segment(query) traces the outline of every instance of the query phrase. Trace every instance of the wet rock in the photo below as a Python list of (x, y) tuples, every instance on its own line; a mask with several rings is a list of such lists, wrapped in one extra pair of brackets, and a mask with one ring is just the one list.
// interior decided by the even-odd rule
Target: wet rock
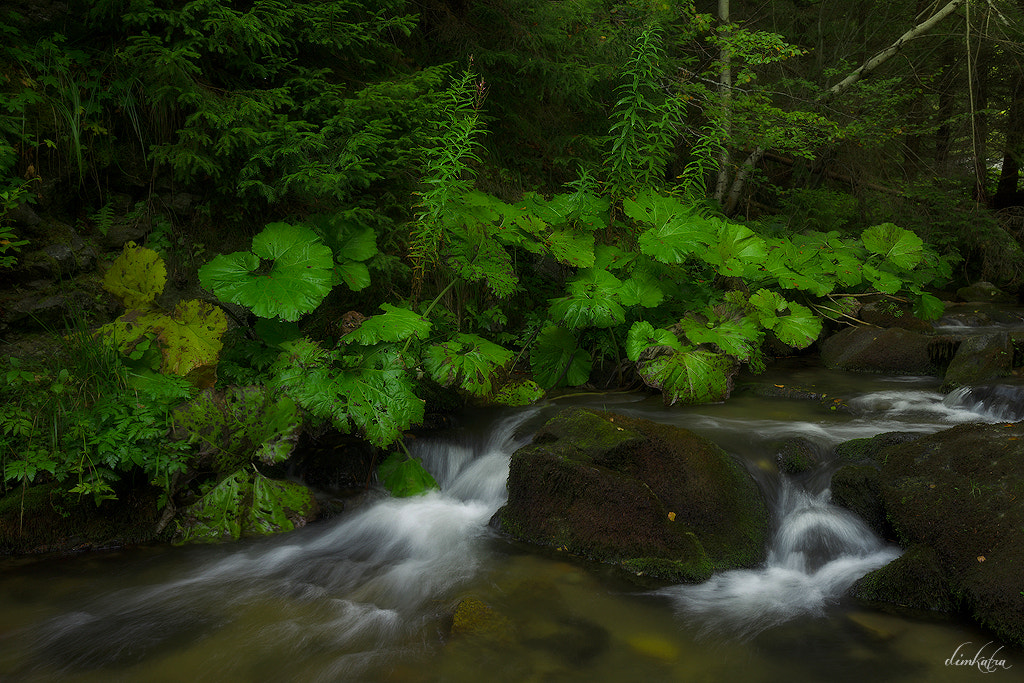
[(523, 541), (556, 548), (588, 558), (621, 566), (634, 573), (675, 581), (700, 582), (715, 570), (758, 565), (764, 558), (768, 527), (767, 507), (752, 477), (713, 443), (689, 431), (644, 420), (577, 409), (564, 410), (537, 432), (533, 442), (512, 456), (508, 481), (509, 501), (492, 520), (503, 531)]
[(873, 463), (880, 466), (883, 461), (881, 454), (888, 447), (912, 441), (922, 437), (919, 432), (903, 432), (895, 431), (882, 433), (870, 438), (862, 438), (850, 440), (839, 444), (834, 448), (837, 459), (850, 463)]
[(894, 533), (886, 518), (884, 506), (882, 502), (878, 468), (871, 465), (848, 465), (841, 468), (833, 474), (830, 484), (833, 503), (854, 513), (862, 519), (882, 538), (892, 538)]
[(1016, 303), (1016, 297), (1001, 290), (990, 282), (983, 281), (964, 287), (957, 290), (957, 295), (962, 301), (971, 302), (1010, 303)]
[[(1024, 565), (1024, 438), (1024, 423), (963, 425), (886, 449), (881, 474), (881, 490), (886, 512), (904, 546), (922, 545), (934, 551), (936, 572), (948, 580), (954, 594), (962, 599), (963, 606), (981, 626), (989, 628), (1006, 644), (1024, 645), (1024, 596), (1021, 592), (1021, 569)], [(897, 591), (898, 587), (888, 584), (877, 586), (876, 592)]]
[(909, 609), (947, 613), (955, 612), (958, 608), (949, 583), (943, 573), (935, 551), (926, 545), (914, 545), (894, 561), (862, 577), (849, 590), (853, 597), (871, 603), (887, 603)]
[(905, 375), (925, 375), (938, 374), (941, 368), (933, 361), (930, 346), (943, 341), (945, 337), (928, 335), (897, 328), (852, 327), (835, 334), (824, 341), (821, 348), (821, 359), (827, 368), (857, 372)]
[(927, 332), (933, 328), (931, 324), (915, 316), (912, 311), (912, 306), (908, 303), (903, 303), (886, 300), (866, 302), (860, 309), (856, 317), (870, 325), (885, 328), (895, 327), (912, 331)]
[(945, 393), (957, 387), (984, 383), (1011, 373), (1014, 355), (1013, 341), (1007, 331), (1000, 331), (967, 337), (959, 345), (955, 355), (945, 373), (942, 389)]
[(778, 442), (774, 448), (780, 471), (787, 474), (800, 474), (810, 470), (822, 462), (828, 454), (821, 445), (805, 438), (795, 437)]

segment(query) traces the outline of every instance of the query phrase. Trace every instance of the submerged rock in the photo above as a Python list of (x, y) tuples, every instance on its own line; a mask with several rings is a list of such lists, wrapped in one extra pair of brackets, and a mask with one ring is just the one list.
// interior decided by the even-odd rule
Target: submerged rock
[(634, 418), (570, 408), (557, 415), (536, 434), (532, 443), (511, 456), (507, 504), (496, 513), (493, 522), (507, 533), (523, 541), (554, 548), (599, 561), (620, 565), (635, 574), (678, 582), (702, 582), (716, 570), (755, 566), (764, 559), (768, 529), (768, 512), (761, 493), (750, 475), (715, 444), (687, 430)]

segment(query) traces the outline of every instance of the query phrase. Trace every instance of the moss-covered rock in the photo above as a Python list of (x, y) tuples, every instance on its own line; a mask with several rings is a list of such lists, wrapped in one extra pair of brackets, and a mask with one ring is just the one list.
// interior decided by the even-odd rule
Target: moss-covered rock
[(116, 501), (104, 501), (97, 507), (91, 499), (81, 500), (76, 494), (69, 494), (58, 484), (52, 483), (24, 489), (17, 488), (0, 500), (0, 554), (20, 554), (40, 552), (64, 552), (135, 545), (156, 540), (156, 530), (160, 514), (157, 504), (158, 490), (144, 488), (124, 494)]
[[(907, 443), (886, 449), (881, 474), (881, 490), (886, 512), (904, 546), (923, 545), (934, 551), (937, 571), (948, 578), (952, 591), (979, 624), (992, 630), (1003, 642), (1024, 645), (1024, 598), (1021, 569), (1024, 565), (1024, 445), (1024, 423), (992, 425), (963, 425)], [(879, 586), (876, 591), (897, 590), (896, 586)]]
[(509, 642), (513, 640), (514, 634), (514, 628), (511, 620), (499, 613), (492, 607), (478, 598), (471, 596), (459, 601), (452, 617), (451, 633), (457, 636), (470, 637), (502, 642)]
[(507, 503), (495, 516), (494, 522), (507, 533), (526, 542), (562, 549), (574, 554), (622, 566), (633, 572), (678, 581), (698, 582), (707, 578), (713, 570), (754, 566), (764, 559), (769, 519), (763, 497), (750, 475), (715, 444), (687, 430), (639, 419), (569, 408), (555, 417), (537, 433), (532, 443), (516, 452), (511, 459)]
[(944, 376), (942, 390), (948, 392), (957, 387), (976, 385), (1010, 374), (1013, 365), (1014, 347), (1012, 339), (1006, 330), (967, 337), (960, 344)]
[(951, 591), (951, 587), (941, 568), (934, 550), (927, 546), (918, 544), (910, 548), (898, 558), (887, 565), (867, 574), (855, 583), (850, 590), (852, 596), (871, 603), (887, 603), (914, 610), (948, 613), (955, 612), (959, 607)]
[(851, 327), (831, 336), (822, 343), (821, 352), (822, 361), (828, 368), (857, 372), (905, 375), (924, 375), (939, 374), (942, 368), (935, 360), (931, 347), (936, 344), (941, 345), (950, 341), (942, 336), (934, 336), (897, 328)]
[(1001, 290), (990, 282), (981, 281), (968, 286), (963, 287), (957, 290), (957, 296), (962, 300), (968, 302), (1011, 303), (1016, 303), (1016, 297)]
[(801, 437), (794, 437), (777, 442), (774, 447), (777, 462), (781, 471), (787, 474), (800, 474), (810, 470), (820, 464), (827, 455), (822, 445)]
[(921, 433), (913, 432), (893, 432), (882, 433), (870, 438), (862, 438), (850, 440), (839, 444), (835, 447), (835, 457), (842, 462), (857, 464), (874, 463), (880, 466), (884, 458), (882, 452), (888, 447), (912, 441), (921, 437)]
[(894, 534), (886, 516), (880, 489), (880, 474), (878, 468), (872, 465), (862, 464), (860, 465), (847, 465), (834, 472), (831, 481), (832, 502), (858, 515), (879, 535), (885, 538), (892, 538)]

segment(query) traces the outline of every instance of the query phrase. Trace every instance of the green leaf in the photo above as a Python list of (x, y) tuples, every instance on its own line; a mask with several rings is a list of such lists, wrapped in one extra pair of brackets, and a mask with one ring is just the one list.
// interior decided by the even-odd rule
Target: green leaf
[(521, 406), (530, 405), (543, 398), (545, 391), (541, 386), (532, 380), (526, 379), (508, 382), (504, 385), (493, 395), (492, 400), (494, 404), (509, 406)]
[(693, 345), (712, 344), (718, 347), (721, 352), (731, 355), (744, 362), (748, 361), (759, 349), (763, 334), (754, 321), (746, 317), (736, 319), (726, 319), (707, 324), (688, 318), (680, 320), (680, 328)]
[(644, 350), (652, 346), (668, 346), (678, 351), (683, 349), (677, 337), (670, 331), (663, 329), (655, 329), (648, 321), (638, 321), (633, 324), (628, 332), (625, 347), (626, 353), (629, 360), (636, 362)]
[(552, 255), (560, 262), (579, 268), (587, 268), (593, 266), (595, 261), (594, 246), (594, 235), (590, 233), (577, 233), (571, 230), (559, 230), (551, 233), (547, 241)]
[(567, 329), (549, 324), (538, 336), (531, 354), (531, 364), (537, 384), (548, 390), (558, 386), (578, 386), (588, 381), (591, 369), (591, 358), (589, 352), (578, 347), (576, 338)]
[(514, 292), (518, 283), (518, 278), (508, 252), (501, 244), (485, 235), (475, 234), (452, 240), (448, 255), (447, 262), (459, 277), (469, 282), (484, 281), (497, 297), (506, 298)]
[(153, 250), (138, 246), (133, 242), (127, 242), (122, 252), (104, 275), (103, 287), (120, 298), (127, 309), (147, 308), (163, 291), (167, 277), (166, 269), (163, 259)]
[(625, 321), (625, 312), (617, 298), (622, 284), (620, 280), (607, 271), (594, 268), (583, 270), (580, 275), (569, 283), (569, 296), (552, 300), (549, 312), (554, 321), (564, 323), (571, 329), (586, 327), (612, 327)]
[(420, 315), (408, 309), (396, 307), (390, 304), (384, 303), (379, 307), (385, 312), (364, 320), (360, 326), (342, 337), (340, 341), (367, 345), (371, 345), (381, 342), (397, 342), (413, 337), (424, 339), (430, 331), (432, 324)]
[(749, 301), (756, 311), (761, 325), (773, 331), (781, 342), (799, 348), (804, 348), (816, 340), (821, 331), (821, 319), (814, 315), (811, 310), (802, 305), (788, 301), (776, 292), (762, 289), (750, 297)]
[(348, 223), (344, 223), (337, 226), (337, 231), (335, 237), (337, 244), (335, 252), (339, 258), (347, 261), (364, 262), (378, 253), (375, 231), (371, 228)]
[[(311, 229), (284, 223), (271, 223), (253, 239), (252, 252), (240, 252), (218, 256), (199, 269), (200, 282), (204, 288), (211, 290), (222, 300), (245, 306), (259, 317), (279, 317), (292, 322), (317, 307), (331, 289), (333, 281), (333, 256), (331, 250), (320, 242), (319, 238)], [(260, 272), (265, 267), (268, 272)]]
[(316, 500), (305, 486), (294, 482), (268, 479), (257, 472), (244, 468), (225, 478), (214, 488), (183, 512), (175, 542), (179, 544), (188, 543), (212, 543), (250, 536), (258, 536), (290, 531), (303, 524), (316, 511)]
[(697, 254), (706, 262), (715, 266), (723, 276), (742, 276), (747, 264), (761, 264), (767, 259), (767, 249), (764, 241), (745, 226), (733, 222), (719, 221), (721, 225), (716, 239), (707, 250), (702, 250)]
[(352, 291), (360, 291), (371, 285), (371, 278), (369, 270), (365, 263), (345, 260), (344, 262), (336, 264), (334, 268), (334, 281), (338, 283), (343, 283)]
[(654, 308), (661, 304), (666, 296), (657, 281), (639, 272), (635, 272), (632, 276), (623, 282), (618, 292), (621, 303), (626, 306), (640, 305), (645, 308)]
[(408, 497), (422, 495), (432, 490), (436, 490), (440, 488), (433, 476), (424, 468), (418, 459), (408, 457), (400, 453), (393, 453), (379, 465), (378, 472), (381, 482), (388, 491), (395, 497)]
[(513, 356), (512, 352), (479, 336), (471, 334), (458, 334), (452, 339), (444, 343), (432, 345), (427, 351), (424, 358), (425, 368), (435, 381), (444, 386), (451, 386), (456, 383), (464, 390), (476, 396), (488, 396), (492, 391), (492, 383), (496, 374)]
[(902, 269), (911, 270), (920, 262), (923, 256), (923, 241), (912, 232), (899, 227), (891, 223), (885, 223), (868, 228), (862, 232), (861, 237), (864, 245), (870, 252), (881, 255), (885, 260)]
[(147, 337), (154, 334), (158, 341), (162, 358), (161, 370), (183, 376), (198, 368), (216, 365), (222, 345), (221, 338), (227, 327), (227, 321), (222, 309), (200, 300), (193, 300), (186, 302), (180, 302), (169, 315), (156, 310), (145, 311), (137, 309), (129, 310), (115, 321), (100, 328), (100, 333), (109, 337), (122, 353), (131, 354), (140, 346), (147, 343)]
[(904, 287), (904, 282), (899, 276), (866, 263), (862, 267), (862, 272), (865, 278), (877, 291), (888, 294), (894, 294)]
[(671, 405), (680, 402), (687, 404), (695, 404), (724, 401), (731, 392), (731, 380), (736, 368), (736, 363), (730, 356), (702, 350), (689, 350), (655, 358), (638, 364), (638, 373), (648, 386), (662, 391), (664, 404)]
[[(400, 438), (405, 430), (424, 419), (424, 401), (416, 396), (412, 381), (405, 369), (400, 353), (393, 347), (386, 344), (357, 349), (358, 354), (338, 359), (339, 354), (325, 351), (307, 338), (281, 345), (285, 350), (271, 369), (273, 386), (286, 392), (303, 408), (317, 417), (331, 420), (338, 430), (348, 433), (354, 428), (360, 430), (373, 445), (384, 448)], [(347, 367), (339, 367), (334, 364), (341, 359)]]
[(936, 297), (930, 294), (924, 293), (915, 300), (913, 306), (913, 311), (914, 315), (923, 320), (929, 321), (938, 319), (944, 313), (944, 305), (942, 301)]

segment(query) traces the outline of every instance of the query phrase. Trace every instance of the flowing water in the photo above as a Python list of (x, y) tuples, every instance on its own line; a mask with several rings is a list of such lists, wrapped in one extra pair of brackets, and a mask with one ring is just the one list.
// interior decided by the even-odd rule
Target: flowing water
[[(799, 478), (778, 474), (772, 444), (784, 438), (802, 436), (827, 448), (842, 441), (896, 430), (929, 433), (963, 422), (1020, 420), (1024, 393), (1009, 385), (941, 395), (931, 378), (866, 378), (791, 366), (774, 381), (805, 385), (846, 400), (850, 410), (829, 410), (829, 402), (765, 399), (742, 393), (723, 405), (666, 409), (655, 396), (621, 394), (567, 398), (549, 406), (474, 415), (465, 428), (415, 442), (415, 453), (440, 482), (443, 491), (412, 499), (375, 498), (355, 511), (280, 537), (216, 547), (136, 549), (75, 557), (9, 560), (0, 569), (0, 681), (393, 681), (397, 682), (568, 681), (960, 681), (983, 675), (975, 669), (944, 664), (963, 642), (977, 648), (993, 639), (961, 622), (871, 610), (842, 597), (854, 580), (898, 556), (900, 550), (877, 537), (857, 517), (828, 503), (829, 461)], [(774, 533), (765, 565), (756, 569), (724, 572), (697, 586), (638, 587), (607, 567), (508, 541), (487, 525), (504, 498), (509, 457), (556, 408), (571, 404), (606, 409), (679, 425), (710, 437), (742, 462), (756, 478), (774, 509)], [(470, 635), (451, 635), (452, 612), (465, 600), (480, 600), (477, 629)], [(1024, 652), (1002, 650), (1012, 669), (997, 670), (992, 680), (1024, 680)]]

